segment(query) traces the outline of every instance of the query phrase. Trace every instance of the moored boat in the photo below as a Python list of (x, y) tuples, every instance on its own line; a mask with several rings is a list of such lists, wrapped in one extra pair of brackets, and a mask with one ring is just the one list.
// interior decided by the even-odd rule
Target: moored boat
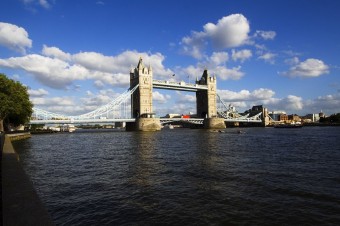
[(174, 126), (170, 124), (168, 125), (166, 125), (162, 128), (167, 129), (174, 129)]
[(301, 124), (290, 124), (286, 123), (288, 124), (280, 124), (274, 125), (274, 128), (301, 128), (304, 126)]

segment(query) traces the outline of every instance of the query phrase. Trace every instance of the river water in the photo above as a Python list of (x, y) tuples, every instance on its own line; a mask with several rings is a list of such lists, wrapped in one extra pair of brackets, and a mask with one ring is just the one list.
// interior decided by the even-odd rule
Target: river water
[(208, 130), (173, 129), (156, 132), (127, 132), (123, 130), (79, 130), (74, 133), (66, 133), (39, 135), (33, 135), (32, 138), (14, 143), (24, 168), (33, 183), (56, 225), (340, 225), (340, 127), (304, 127), (297, 129), (256, 128), (242, 128), (243, 134), (239, 134), (237, 128), (227, 128), (224, 133)]

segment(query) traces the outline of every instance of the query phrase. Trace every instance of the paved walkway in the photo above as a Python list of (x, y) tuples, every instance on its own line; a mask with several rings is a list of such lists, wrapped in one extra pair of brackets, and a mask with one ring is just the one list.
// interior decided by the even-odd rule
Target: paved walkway
[(18, 154), (16, 153), (8, 136), (6, 135), (3, 149), (2, 158), (2, 205), (3, 225), (6, 226), (36, 226), (43, 225), (45, 226), (54, 225), (46, 209), (40, 200), (29, 178), (24, 171), (20, 163)]

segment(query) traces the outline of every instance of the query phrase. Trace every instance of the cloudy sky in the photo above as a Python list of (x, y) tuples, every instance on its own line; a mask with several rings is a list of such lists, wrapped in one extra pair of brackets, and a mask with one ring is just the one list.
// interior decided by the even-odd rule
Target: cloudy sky
[[(144, 63), (153, 67), (154, 79), (194, 82), (202, 74), (205, 67), (211, 75), (216, 75), (219, 94), (227, 104), (231, 103), (241, 112), (261, 103), (271, 111), (285, 111), (289, 114), (297, 113), (301, 115), (323, 111), (328, 115), (340, 112), (340, 1), (330, 0), (285, 0), (229, 1), (215, 0), (205, 1), (173, 0), (155, 1), (120, 0), (114, 1), (102, 0), (67, 1), (63, 0), (2, 0), (0, 19), (0, 72), (28, 86), (31, 100), (36, 107), (52, 112), (69, 115), (75, 115), (85, 113), (107, 103), (129, 88), (129, 70), (137, 65), (139, 57), (143, 58)], [(186, 114), (190, 111), (195, 112), (195, 93), (154, 89), (154, 111), (160, 116), (170, 113), (179, 113)]]

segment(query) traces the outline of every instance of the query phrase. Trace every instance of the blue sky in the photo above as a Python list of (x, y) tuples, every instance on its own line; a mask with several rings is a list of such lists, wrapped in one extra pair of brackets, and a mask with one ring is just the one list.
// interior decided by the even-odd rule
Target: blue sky
[[(217, 77), (218, 93), (227, 104), (231, 103), (241, 112), (261, 103), (271, 111), (281, 111), (303, 115), (322, 111), (329, 115), (340, 112), (340, 2), (332, 0), (285, 0), (271, 1), (267, 0), (251, 1), (204, 1), (174, 0), (170, 1), (94, 0), (2, 0), (0, 4), (0, 71), (28, 86), (31, 99), (35, 106), (49, 111), (69, 115), (76, 115), (93, 110), (107, 103), (129, 87), (129, 70), (137, 65), (139, 57), (143, 57), (144, 63), (153, 67), (155, 79), (191, 82), (202, 75), (204, 68)], [(154, 111), (158, 114), (195, 112), (195, 93), (161, 90), (154, 89)]]

